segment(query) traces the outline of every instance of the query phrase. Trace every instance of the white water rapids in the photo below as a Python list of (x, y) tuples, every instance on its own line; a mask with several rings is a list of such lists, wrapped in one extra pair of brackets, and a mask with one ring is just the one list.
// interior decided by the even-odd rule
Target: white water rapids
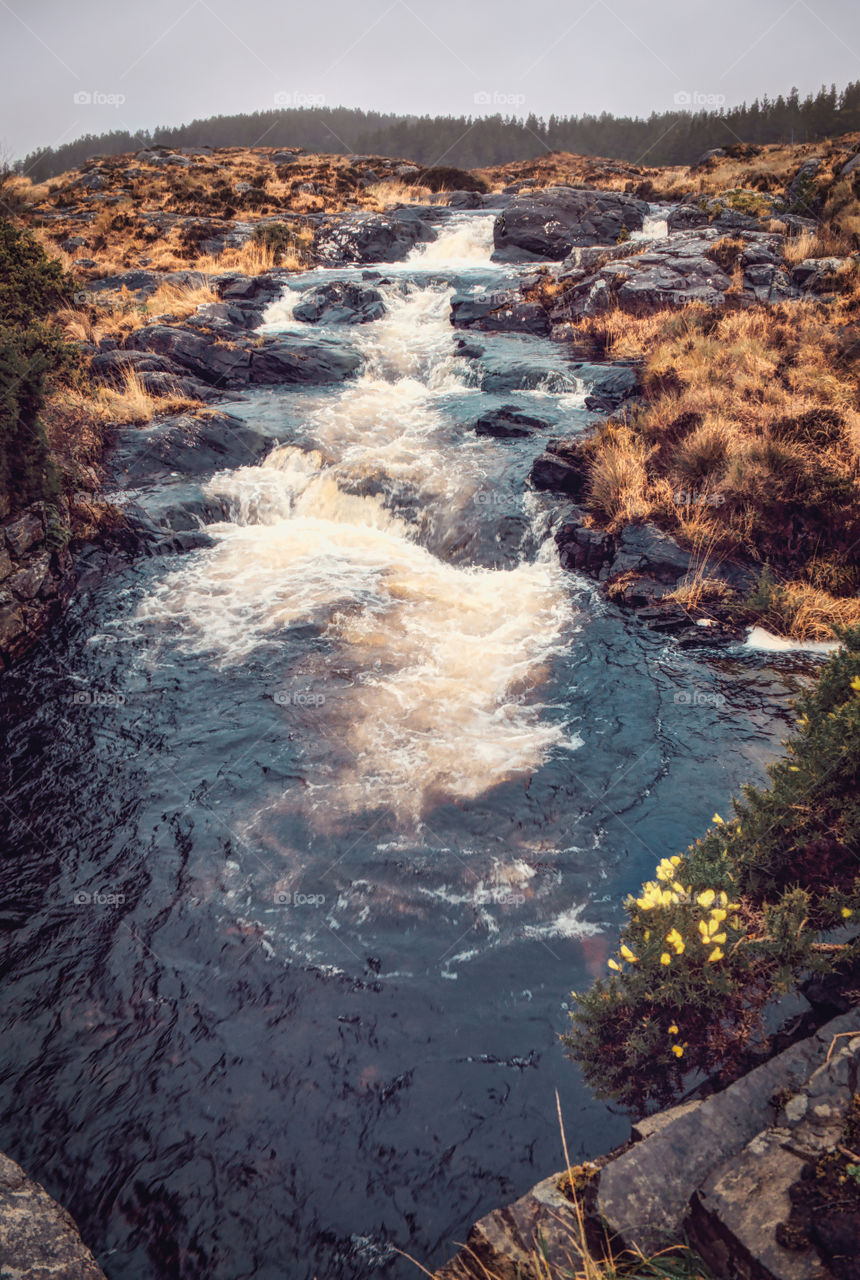
[[(456, 357), (450, 315), (451, 286), (410, 282), (407, 273), (430, 264), (441, 273), (490, 268), (491, 220), (475, 219), (442, 232), (435, 242), (415, 250), (393, 283), (381, 286), (386, 316), (349, 333), (366, 358), (365, 373), (310, 410), (308, 433), (314, 449), (279, 445), (260, 464), (216, 475), (207, 488), (230, 501), (231, 522), (208, 527), (218, 546), (192, 555), (141, 605), (141, 617), (179, 627), (183, 645), (222, 665), (241, 663), (263, 644), (277, 645), (285, 627), (316, 623), (352, 682), (338, 702), (336, 732), (351, 761), (334, 779), (309, 783), (310, 806), (345, 812), (384, 806), (403, 816), (417, 816), (432, 799), (475, 797), (497, 783), (532, 772), (565, 739), (562, 726), (543, 717), (537, 691), (571, 624), (570, 603), (553, 548), (512, 568), (497, 569), (449, 564), (421, 544), (422, 531), (456, 517), (485, 481), (498, 442), (481, 442), (465, 431), (453, 443), (443, 398), (465, 390), (466, 362)], [(302, 676), (324, 695), (329, 647), (309, 655)], [(293, 290), (264, 317), (267, 331), (292, 325)], [(405, 494), (419, 517), (406, 520), (396, 505)]]

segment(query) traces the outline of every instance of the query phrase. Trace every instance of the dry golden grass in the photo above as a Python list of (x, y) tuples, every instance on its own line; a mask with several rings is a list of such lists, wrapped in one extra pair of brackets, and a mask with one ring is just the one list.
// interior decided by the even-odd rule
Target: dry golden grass
[(601, 437), (600, 447), (593, 458), (590, 470), (590, 503), (607, 521), (610, 528), (618, 527), (635, 519), (644, 517), (650, 513), (651, 505), (646, 497), (647, 477), (647, 447), (630, 429), (623, 427), (608, 427)]
[(857, 307), (851, 291), (831, 303), (805, 302), (775, 308), (755, 307), (712, 313), (698, 306), (638, 318), (617, 311), (579, 325), (577, 339), (603, 355), (641, 359), (645, 405), (630, 413), (625, 424), (606, 424), (588, 444), (591, 467), (590, 506), (612, 529), (646, 513), (700, 552), (702, 568), (682, 593), (685, 605), (701, 599), (715, 554), (740, 554), (780, 568), (791, 584), (769, 624), (798, 638), (819, 638), (829, 623), (858, 617), (860, 518), (860, 412), (857, 389), (860, 360), (842, 334), (842, 324)]
[(207, 277), (201, 274), (197, 282), (186, 284), (164, 283), (147, 299), (144, 305), (146, 317), (155, 314), (170, 313), (177, 318), (185, 318), (193, 314), (199, 306), (217, 302), (218, 296)]
[(142, 381), (133, 369), (128, 369), (119, 388), (99, 386), (90, 393), (74, 389), (65, 389), (57, 394), (53, 401), (53, 412), (67, 421), (89, 422), (93, 424), (108, 425), (144, 424), (152, 420), (157, 414), (182, 412), (200, 407), (200, 402), (179, 393), (168, 395), (154, 395), (147, 391)]
[(432, 195), (430, 188), (412, 183), (399, 178), (392, 179), (371, 184), (365, 189), (364, 194), (369, 206), (382, 211), (400, 204), (419, 203), (427, 203)]
[(766, 607), (760, 609), (757, 614), (763, 625), (773, 633), (805, 641), (833, 640), (833, 625), (854, 626), (860, 624), (860, 598), (840, 598), (802, 582), (789, 581), (772, 592)]

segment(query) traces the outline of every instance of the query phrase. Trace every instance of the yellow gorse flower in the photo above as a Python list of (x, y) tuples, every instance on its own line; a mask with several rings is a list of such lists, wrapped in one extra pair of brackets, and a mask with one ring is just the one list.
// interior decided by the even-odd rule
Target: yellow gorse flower
[(610, 958), (607, 962), (609, 968), (617, 972), (621, 972), (621, 967), (615, 959)]
[(698, 904), (706, 909), (710, 909), (716, 898), (716, 892), (712, 889), (708, 889), (697, 895), (696, 901)]
[(669, 953), (665, 952), (660, 955), (660, 961), (661, 965), (666, 966), (671, 965), (671, 957)]
[(684, 939), (674, 926), (666, 936), (666, 940), (679, 956), (684, 953), (685, 947)]
[(717, 945), (708, 956), (708, 963), (714, 963), (724, 958), (724, 953), (721, 948)]
[(637, 963), (638, 958), (626, 944), (621, 944), (620, 951), (623, 958), (630, 963)]
[(860, 676), (854, 676), (851, 681), (850, 685), (851, 689), (855, 692), (860, 693)]
[(676, 1035), (680, 1032), (677, 1024), (673, 1023), (668, 1027), (668, 1033), (672, 1035)]
[(723, 820), (719, 813), (714, 813), (712, 820), (715, 824), (720, 825), (725, 825)]
[(680, 1045), (677, 1044), (672, 1046), (672, 1051), (675, 1056), (680, 1059), (684, 1053), (684, 1048)]
[(843, 918), (847, 920), (853, 916), (853, 910), (847, 907), (843, 907), (841, 910), (841, 914)]

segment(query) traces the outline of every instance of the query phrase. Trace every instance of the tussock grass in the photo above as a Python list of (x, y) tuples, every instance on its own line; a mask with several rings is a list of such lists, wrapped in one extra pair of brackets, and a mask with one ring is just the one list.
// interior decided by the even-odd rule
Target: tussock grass
[(616, 311), (580, 325), (577, 336), (603, 354), (642, 360), (645, 405), (630, 412), (624, 422), (603, 425), (589, 444), (591, 471), (589, 505), (612, 528), (647, 514), (692, 546), (703, 546), (773, 565), (790, 584), (771, 610), (773, 628), (797, 638), (820, 638), (830, 621), (851, 623), (857, 615), (860, 584), (860, 413), (857, 390), (860, 356), (842, 328), (857, 304), (851, 291), (829, 306), (814, 302), (713, 312), (698, 306), (638, 318)]
[(103, 427), (109, 424), (145, 424), (161, 413), (177, 413), (200, 407), (200, 403), (178, 392), (170, 395), (155, 395), (147, 391), (139, 375), (132, 369), (127, 369), (119, 387), (98, 386), (94, 390), (66, 389), (55, 398), (52, 405), (53, 414), (64, 419), (67, 424), (77, 422), (82, 425), (87, 422)]

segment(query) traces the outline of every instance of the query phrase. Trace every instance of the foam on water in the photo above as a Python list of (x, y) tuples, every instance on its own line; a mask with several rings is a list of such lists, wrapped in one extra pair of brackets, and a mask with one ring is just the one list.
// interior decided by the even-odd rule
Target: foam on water
[[(535, 770), (554, 747), (569, 745), (558, 722), (543, 715), (537, 691), (572, 622), (563, 574), (552, 554), (502, 570), (448, 564), (418, 542), (427, 510), (453, 518), (481, 479), (481, 447), (458, 444), (456, 464), (452, 466), (450, 431), (441, 406), (445, 395), (464, 391), (464, 362), (455, 358), (450, 312), (451, 286), (400, 281), (383, 286), (386, 316), (349, 334), (365, 355), (365, 372), (312, 412), (305, 430), (316, 448), (276, 447), (261, 464), (218, 474), (206, 488), (229, 501), (231, 522), (210, 527), (218, 545), (192, 557), (165, 579), (141, 608), (140, 617), (178, 625), (183, 645), (224, 664), (242, 662), (260, 646), (280, 645), (285, 629), (298, 624), (317, 624), (351, 676), (350, 687), (319, 718), (336, 717), (338, 739), (350, 758), (333, 779), (314, 776), (306, 788), (312, 802), (348, 811), (380, 806), (415, 815), (433, 798), (473, 798), (497, 783)], [(492, 238), (492, 219), (475, 219), (452, 228), (411, 258), (445, 267), (488, 259)], [(394, 504), (405, 488), (417, 498), (417, 525), (397, 514)]]

